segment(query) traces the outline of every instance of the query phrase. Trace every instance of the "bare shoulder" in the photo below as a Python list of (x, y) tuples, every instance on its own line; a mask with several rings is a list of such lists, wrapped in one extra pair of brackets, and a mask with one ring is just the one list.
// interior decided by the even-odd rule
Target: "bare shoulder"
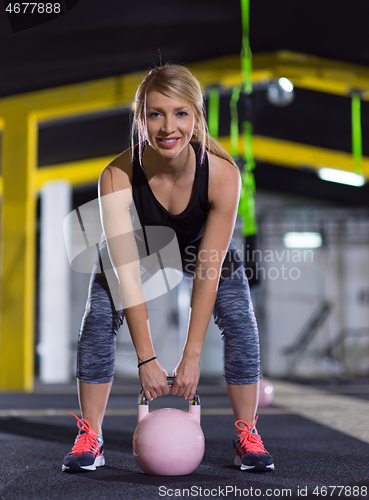
[(130, 148), (120, 154), (105, 167), (100, 176), (99, 181), (99, 191), (100, 195), (104, 195), (119, 191), (126, 189), (131, 189), (132, 171), (132, 153)]
[(238, 200), (239, 193), (241, 185), (241, 178), (238, 170), (228, 161), (208, 152), (209, 164), (209, 199), (210, 203), (224, 197)]

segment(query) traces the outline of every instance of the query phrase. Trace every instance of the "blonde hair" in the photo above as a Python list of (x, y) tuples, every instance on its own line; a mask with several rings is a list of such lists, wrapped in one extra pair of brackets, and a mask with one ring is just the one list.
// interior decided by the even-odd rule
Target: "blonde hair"
[(132, 148), (132, 154), (135, 142), (135, 136), (137, 136), (139, 160), (141, 165), (144, 147), (147, 142), (145, 133), (146, 127), (146, 105), (147, 95), (149, 91), (154, 90), (162, 94), (177, 100), (189, 103), (194, 112), (197, 124), (190, 142), (195, 145), (199, 145), (201, 152), (201, 162), (207, 151), (229, 162), (238, 170), (236, 163), (228, 152), (213, 138), (209, 134), (205, 114), (204, 100), (200, 85), (198, 81), (186, 67), (179, 65), (168, 64), (152, 69), (149, 73), (143, 80), (137, 90), (135, 98), (135, 109), (133, 119), (131, 136)]

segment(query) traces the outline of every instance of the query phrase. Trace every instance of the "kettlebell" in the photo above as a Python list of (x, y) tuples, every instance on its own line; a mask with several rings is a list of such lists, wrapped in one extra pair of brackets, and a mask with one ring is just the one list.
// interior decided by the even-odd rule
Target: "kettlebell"
[[(140, 468), (146, 473), (152, 475), (177, 476), (191, 474), (200, 464), (204, 455), (205, 443), (203, 432), (200, 425), (200, 419), (201, 409), (200, 400), (197, 390), (194, 397), (189, 403), (189, 412), (171, 408), (162, 408), (149, 413), (149, 404), (142, 389), (139, 395), (137, 409), (137, 426), (133, 436), (133, 455)], [(169, 387), (173, 384), (173, 377), (168, 377)]]
[(260, 379), (259, 388), (259, 399), (258, 408), (267, 407), (271, 404), (274, 396), (274, 390), (273, 386), (269, 380), (263, 377)]

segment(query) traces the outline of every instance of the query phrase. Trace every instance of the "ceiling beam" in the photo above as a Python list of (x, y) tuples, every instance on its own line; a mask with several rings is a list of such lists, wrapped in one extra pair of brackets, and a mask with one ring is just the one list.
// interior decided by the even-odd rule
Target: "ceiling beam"
[[(254, 84), (284, 77), (290, 79), (295, 87), (349, 97), (353, 91), (360, 92), (363, 100), (369, 100), (369, 68), (349, 63), (322, 58), (315, 56), (287, 51), (279, 51), (274, 53), (257, 54), (253, 56), (253, 65), (252, 80)], [(194, 63), (189, 66), (204, 86), (217, 85), (227, 88), (242, 84), (242, 76), (240, 68), (240, 57), (232, 56)]]

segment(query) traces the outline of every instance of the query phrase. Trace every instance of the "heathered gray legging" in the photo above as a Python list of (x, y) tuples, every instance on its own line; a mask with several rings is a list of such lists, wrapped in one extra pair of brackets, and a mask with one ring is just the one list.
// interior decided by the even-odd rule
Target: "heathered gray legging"
[[(260, 378), (260, 359), (259, 336), (250, 295), (248, 282), (241, 264), (229, 277), (221, 281), (218, 292), (213, 313), (216, 323), (221, 330), (223, 342), (223, 371), (226, 382), (232, 384), (249, 384), (257, 382)], [(116, 343), (116, 334), (124, 319), (124, 314), (122, 310), (116, 312), (104, 273), (93, 273), (90, 281), (89, 292), (78, 341), (77, 368), (77, 378), (83, 382), (94, 383), (105, 383), (110, 382), (114, 379)]]

